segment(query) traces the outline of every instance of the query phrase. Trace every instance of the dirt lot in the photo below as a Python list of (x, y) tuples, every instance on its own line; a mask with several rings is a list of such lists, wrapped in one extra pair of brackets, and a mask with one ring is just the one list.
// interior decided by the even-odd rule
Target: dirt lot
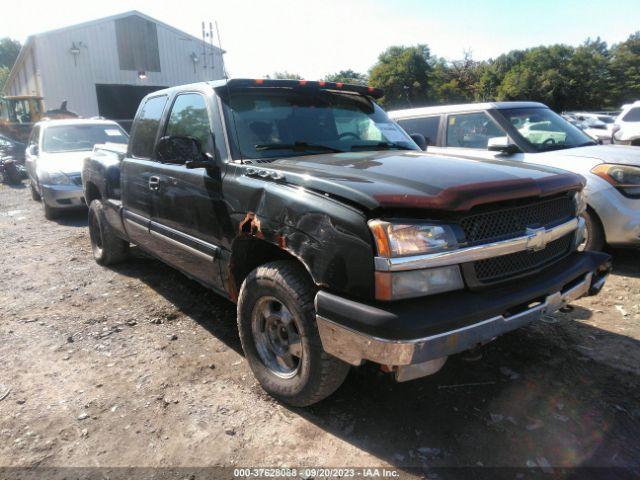
[(502, 337), (485, 348), (481, 360), (460, 356), (450, 359), (441, 372), (429, 378), (398, 385), (372, 368), (354, 369), (337, 394), (308, 410), (283, 407), (262, 392), (243, 359), (235, 324), (235, 306), (139, 251), (128, 264), (114, 268), (99, 267), (91, 258), (84, 212), (51, 223), (44, 220), (40, 205), (30, 200), (28, 189), (0, 186), (0, 360), (0, 466), (336, 466), (394, 466), (405, 472), (411, 467), (469, 466), (484, 467), (540, 467), (546, 472), (564, 466), (615, 466), (640, 471), (640, 265), (634, 252), (615, 252), (615, 272), (600, 297), (579, 300), (570, 313), (560, 313), (540, 323)]

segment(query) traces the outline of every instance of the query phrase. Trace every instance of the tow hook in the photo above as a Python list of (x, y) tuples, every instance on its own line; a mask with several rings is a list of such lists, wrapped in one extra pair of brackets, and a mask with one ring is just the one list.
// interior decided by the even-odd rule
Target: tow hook
[(606, 277), (611, 273), (612, 269), (612, 262), (608, 261), (601, 265), (593, 275), (591, 285), (587, 295), (591, 296), (596, 295), (600, 292), (604, 285)]

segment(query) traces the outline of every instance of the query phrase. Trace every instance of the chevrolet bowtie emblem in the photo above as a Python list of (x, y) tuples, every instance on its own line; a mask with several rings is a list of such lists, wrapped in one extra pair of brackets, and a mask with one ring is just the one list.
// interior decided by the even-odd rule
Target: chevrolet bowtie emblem
[(526, 228), (526, 232), (527, 240), (526, 246), (527, 250), (532, 251), (538, 251), (543, 250), (546, 246), (547, 242), (546, 237), (546, 229), (543, 227), (539, 228)]

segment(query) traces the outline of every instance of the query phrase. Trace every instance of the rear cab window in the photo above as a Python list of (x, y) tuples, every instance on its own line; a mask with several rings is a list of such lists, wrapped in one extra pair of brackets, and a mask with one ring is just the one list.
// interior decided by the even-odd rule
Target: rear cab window
[(135, 157), (140, 158), (152, 158), (156, 139), (160, 124), (161, 119), (167, 100), (167, 96), (158, 96), (147, 99), (136, 118), (134, 123), (130, 141), (130, 154)]
[(396, 121), (409, 135), (416, 133), (423, 135), (427, 141), (427, 145), (436, 145), (439, 126), (441, 116), (439, 115), (426, 117), (406, 119), (400, 119)]

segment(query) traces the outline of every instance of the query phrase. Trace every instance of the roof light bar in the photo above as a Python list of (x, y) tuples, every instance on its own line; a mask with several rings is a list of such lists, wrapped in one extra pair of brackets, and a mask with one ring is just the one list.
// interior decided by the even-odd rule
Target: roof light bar
[(256, 87), (256, 86), (276, 88), (312, 88), (330, 90), (337, 90), (356, 93), (377, 99), (381, 98), (384, 94), (383, 90), (374, 87), (337, 82), (299, 80), (253, 79), (231, 79), (226, 82), (226, 87), (231, 88)]

